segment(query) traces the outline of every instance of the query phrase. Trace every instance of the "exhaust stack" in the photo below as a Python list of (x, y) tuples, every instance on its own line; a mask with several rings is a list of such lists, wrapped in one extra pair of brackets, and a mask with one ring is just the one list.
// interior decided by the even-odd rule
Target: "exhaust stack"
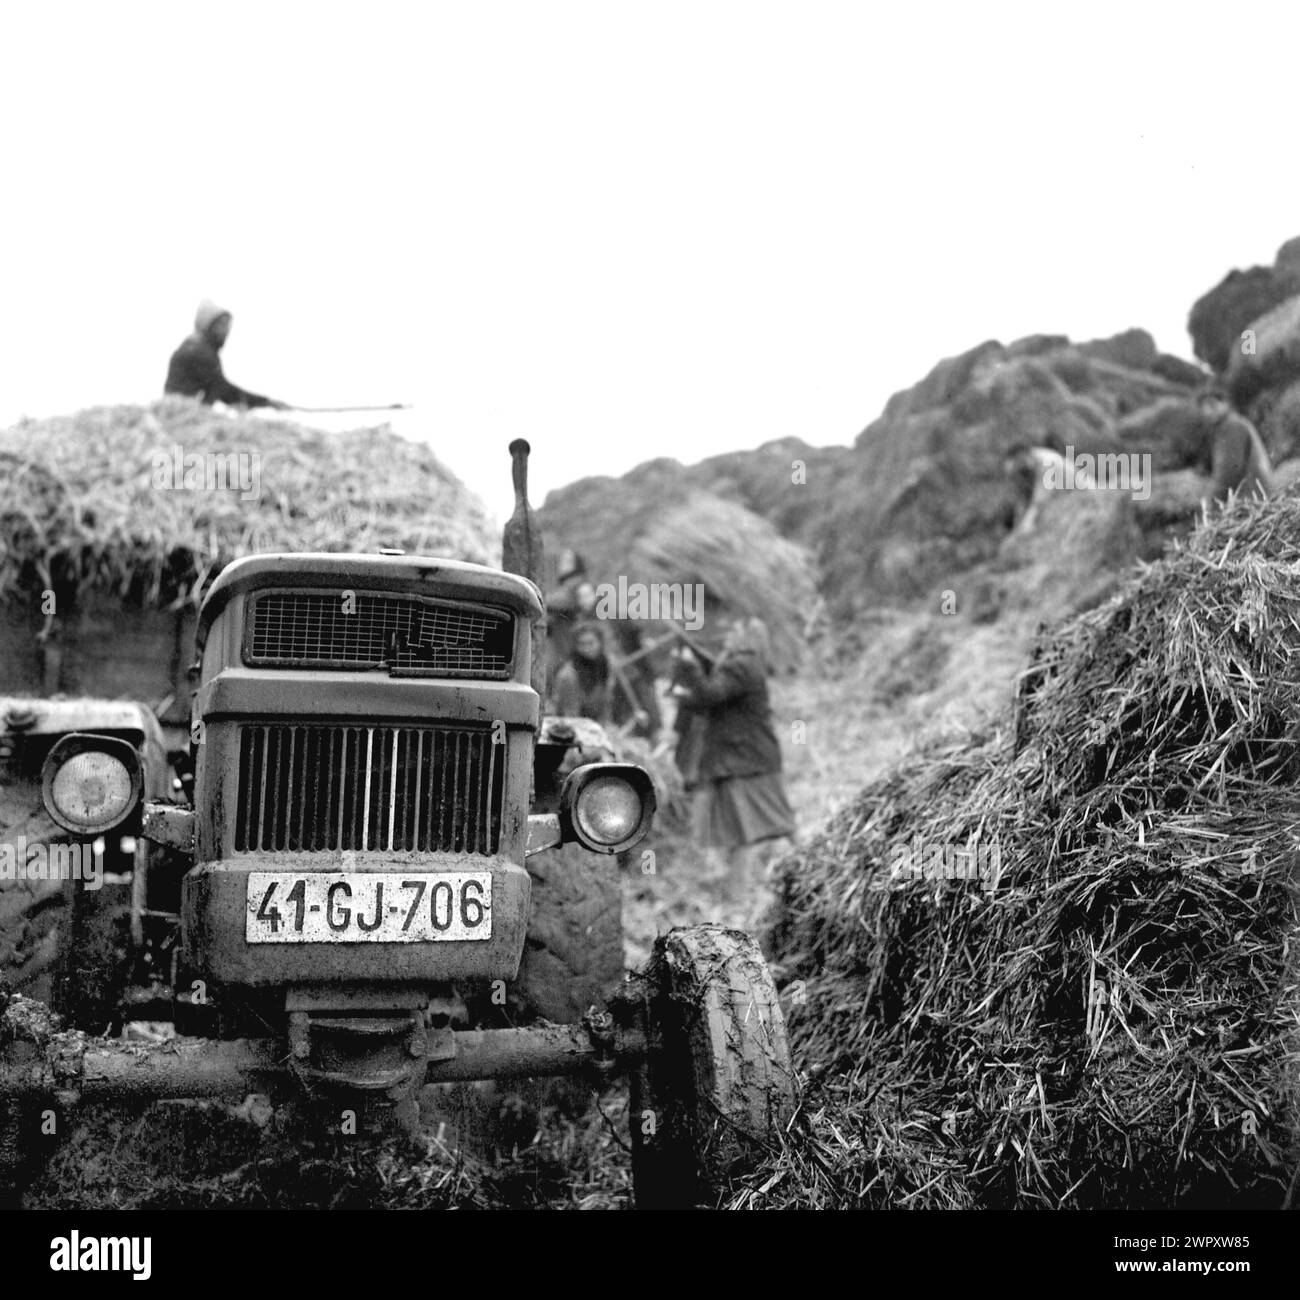
[[(515, 494), (515, 508), (503, 531), (503, 569), (530, 579), (539, 589), (543, 590), (544, 548), (540, 530), (528, 500), (527, 487), (527, 473), (530, 445), (524, 438), (511, 441), (508, 449), (512, 459), (512, 477)], [(532, 630), (531, 683), (540, 696), (545, 700), (547, 675), (546, 652), (546, 615)]]

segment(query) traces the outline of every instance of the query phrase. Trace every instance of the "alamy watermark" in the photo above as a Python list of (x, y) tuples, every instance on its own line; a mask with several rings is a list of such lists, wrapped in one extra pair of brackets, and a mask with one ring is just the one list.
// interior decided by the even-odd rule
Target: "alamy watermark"
[(963, 881), (979, 881), (985, 893), (996, 890), (1002, 870), (999, 844), (958, 845), (948, 842), (938, 844), (927, 843), (918, 835), (909, 840), (892, 844), (890, 851), (890, 880)]
[(1118, 490), (1130, 492), (1134, 500), (1145, 502), (1151, 495), (1151, 453), (1075, 453), (1073, 445), (1067, 445), (1064, 456), (1053, 460), (1043, 469), (1042, 482), (1044, 488), (1051, 490)]
[(674, 620), (690, 631), (699, 631), (704, 625), (704, 585), (700, 584), (629, 582), (626, 576), (620, 576), (617, 583), (601, 583), (596, 588), (595, 618), (602, 620), (624, 619), (637, 621)]
[(28, 842), (21, 834), (13, 841), (0, 841), (0, 882), (31, 881), (81, 881), (87, 891), (95, 892), (103, 886), (104, 870), (102, 842), (78, 841), (63, 843)]
[(182, 445), (176, 444), (169, 450), (159, 449), (152, 452), (152, 485), (155, 490), (186, 491), (220, 491), (237, 490), (242, 501), (257, 500), (261, 493), (261, 454), (257, 450), (224, 452), (186, 453)]
[(74, 1228), (67, 1237), (57, 1236), (50, 1240), (50, 1271), (122, 1272), (131, 1274), (133, 1280), (149, 1280), (152, 1275), (152, 1238), (147, 1236), (110, 1236), (84, 1235)]

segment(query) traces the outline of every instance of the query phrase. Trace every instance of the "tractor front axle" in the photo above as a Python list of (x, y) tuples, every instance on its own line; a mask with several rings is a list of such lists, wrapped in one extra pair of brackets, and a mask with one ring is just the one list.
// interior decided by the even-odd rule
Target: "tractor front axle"
[[(310, 1083), (314, 1071), (297, 1061), (287, 1044), (273, 1039), (218, 1040), (177, 1038), (153, 1045), (97, 1040), (71, 1030), (44, 1035), (37, 1041), (12, 1040), (0, 1048), (0, 1101), (56, 1097), (65, 1104), (120, 1098), (164, 1099), (242, 1097), (300, 1077)], [(424, 1082), (436, 1083), (536, 1076), (588, 1075), (598, 1079), (643, 1060), (647, 1049), (644, 1035), (635, 1029), (590, 1023), (448, 1032), (443, 1040), (450, 1049), (425, 1062)]]

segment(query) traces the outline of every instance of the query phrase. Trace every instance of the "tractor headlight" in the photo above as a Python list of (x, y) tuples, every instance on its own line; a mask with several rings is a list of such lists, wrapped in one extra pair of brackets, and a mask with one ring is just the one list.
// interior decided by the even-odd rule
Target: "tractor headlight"
[(577, 768), (567, 778), (561, 792), (561, 818), (566, 840), (575, 839), (589, 849), (606, 853), (620, 852), (639, 842), (649, 830), (655, 807), (653, 786), (647, 772), (633, 764), (594, 763)]
[(127, 819), (139, 803), (142, 786), (142, 771), (138, 753), (128, 742), (114, 738), (77, 733), (61, 738), (51, 750), (43, 765), (42, 782), (43, 801), (50, 816), (63, 828), (79, 836), (98, 835), (115, 828)]

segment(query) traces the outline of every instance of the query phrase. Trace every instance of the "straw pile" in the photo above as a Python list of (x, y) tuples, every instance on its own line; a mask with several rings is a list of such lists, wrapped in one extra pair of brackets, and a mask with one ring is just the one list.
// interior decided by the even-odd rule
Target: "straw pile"
[(1117, 432), (1124, 449), (1152, 453), (1152, 469), (1168, 472), (1201, 462), (1208, 472), (1210, 431), (1207, 418), (1202, 415), (1194, 398), (1190, 395), (1186, 397), (1167, 397), (1143, 407), (1118, 422)]
[(741, 505), (700, 492), (692, 495), (683, 505), (664, 514), (634, 543), (631, 570), (639, 582), (701, 584), (710, 621), (741, 616), (756, 616), (766, 620), (770, 634), (773, 666), (783, 670), (798, 664), (804, 645), (804, 627), (816, 602), (816, 580), (810, 554), (799, 544), (782, 538), (769, 523)]
[[(1131, 330), (1111, 338), (1073, 345), (1065, 336), (1033, 335), (1006, 345), (989, 340), (959, 356), (944, 359), (910, 389), (895, 394), (855, 441), (853, 463), (837, 474), (819, 503), (819, 526), (813, 534), (823, 569), (822, 589), (832, 612), (846, 619), (860, 616), (884, 600), (929, 598), (975, 568), (992, 562), (1027, 507), (1029, 484), (1008, 470), (1008, 458), (1029, 447), (1048, 447), (1065, 456), (1152, 452), (1156, 470), (1190, 463), (1164, 453), (1167, 419), (1154, 421), (1150, 443), (1146, 424), (1119, 427), (1126, 418), (1164, 401), (1162, 412), (1180, 411), (1204, 377), (1196, 367), (1159, 353), (1146, 331)], [(1146, 532), (1158, 532), (1182, 503), (1143, 512), (1140, 522)], [(1162, 474), (1156, 474), (1152, 496), (1162, 498)], [(1125, 563), (1139, 553), (1131, 545)]]
[(1253, 414), (1274, 466), (1278, 467), (1282, 462), (1300, 457), (1300, 381), (1268, 395), (1255, 406)]
[(1227, 368), (1234, 354), (1239, 352), (1242, 332), (1286, 299), (1300, 291), (1300, 266), (1295, 263), (1291, 248), (1294, 241), (1289, 241), (1280, 249), (1274, 265), (1232, 270), (1213, 288), (1202, 295), (1191, 308), (1187, 324), (1195, 355), (1220, 374)]
[[(223, 415), (188, 399), (172, 398), (147, 406), (98, 407), (67, 417), (26, 421), (0, 434), (0, 598), (50, 587), (96, 588), (151, 607), (198, 598), (207, 581), (232, 559), (258, 551), (372, 551), (384, 547), (478, 561), (491, 560), (496, 544), (479, 501), (422, 445), (400, 438), (384, 427), (333, 435), (302, 428), (286, 420)], [(177, 447), (184, 458), (257, 452), (258, 494), (231, 487), (208, 490), (156, 487), (157, 456), (170, 461)]]
[(1255, 336), (1255, 347), (1247, 351), (1244, 343), (1233, 351), (1227, 366), (1226, 377), (1236, 401), (1245, 407), (1266, 389), (1279, 389), (1300, 378), (1300, 294), (1286, 299), (1250, 324), (1250, 330)]
[[(1294, 1195), (1298, 987), (1292, 957), (1300, 710), (1300, 500), (1241, 503), (1132, 580), (1108, 602), (1045, 636), (1023, 678), (1016, 706), (985, 734), (915, 754), (780, 866), (783, 898), (772, 937), (798, 1063), (812, 1075), (801, 1119), (781, 1151), (732, 1198), (735, 1205), (1108, 1208), (1281, 1205)], [(901, 845), (927, 853), (954, 846), (996, 848), (1002, 874), (991, 891), (974, 881), (890, 875)]]
[(701, 492), (736, 503), (768, 521), (784, 537), (807, 544), (821, 521), (828, 491), (853, 466), (853, 452), (846, 446), (814, 447), (796, 437), (784, 437), (748, 450), (718, 454), (688, 466), (667, 456), (640, 463), (621, 477), (587, 477), (550, 491), (537, 513), (547, 534), (548, 555), (570, 546), (585, 556), (595, 582), (627, 571), (632, 544), (668, 510), (680, 507), (692, 494)]

